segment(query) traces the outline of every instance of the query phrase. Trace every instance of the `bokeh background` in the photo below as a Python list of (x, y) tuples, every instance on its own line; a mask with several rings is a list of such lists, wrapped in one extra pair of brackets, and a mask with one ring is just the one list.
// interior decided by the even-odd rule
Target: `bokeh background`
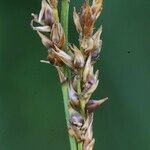
[[(19, 0), (0, 1), (0, 150), (69, 150), (68, 140), (65, 123), (61, 91), (55, 69), (51, 66), (45, 64), (41, 64), (38, 60), (46, 58), (46, 50), (42, 45), (38, 36), (31, 29), (29, 24), (31, 19), (30, 13), (34, 12), (38, 13), (40, 8), (40, 0), (21, 1)], [(100, 109), (96, 111), (94, 125), (94, 134), (96, 139), (95, 150), (150, 150), (150, 61), (150, 0), (105, 0), (103, 13), (96, 26), (103, 25), (103, 47), (100, 59), (96, 67), (101, 70), (100, 79), (100, 85), (92, 98), (102, 98), (108, 95), (109, 99)], [(70, 42), (77, 43), (77, 34), (74, 26), (72, 22), (72, 12), (70, 15), (69, 31)], [(71, 13), (74, 6), (77, 6), (79, 11), (81, 0), (71, 0)]]

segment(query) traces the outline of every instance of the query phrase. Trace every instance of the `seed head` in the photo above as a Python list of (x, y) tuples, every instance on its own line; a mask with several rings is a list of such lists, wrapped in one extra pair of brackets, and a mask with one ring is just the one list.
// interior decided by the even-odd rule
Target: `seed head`
[[(101, 35), (102, 31), (102, 26), (94, 33), (94, 27), (95, 23), (101, 12), (102, 8), (102, 4), (103, 0), (93, 0), (92, 4), (89, 3), (88, 0), (85, 0), (81, 8), (81, 12), (77, 13), (76, 9), (74, 7), (73, 16), (74, 22), (77, 31), (79, 35), (79, 45), (78, 47), (73, 44), (68, 44), (66, 40), (63, 28), (59, 21), (58, 8), (57, 9), (58, 0), (42, 0), (41, 9), (39, 15), (32, 14), (33, 18), (31, 22), (32, 29), (38, 32), (37, 33), (41, 39), (42, 43), (48, 50), (47, 61), (41, 61), (43, 62), (54, 65), (58, 72), (60, 83), (66, 86), (68, 94), (68, 110), (69, 114), (68, 125), (68, 130), (71, 136), (75, 138), (78, 143), (81, 142), (83, 150), (93, 150), (95, 140), (93, 137), (93, 131), (92, 127), (93, 121), (93, 116), (96, 109), (104, 102), (109, 98), (105, 98), (100, 100), (93, 100), (91, 97), (93, 93), (96, 89), (99, 83), (99, 71), (94, 72), (94, 66), (100, 53), (102, 45)], [(67, 77), (66, 73), (66, 69), (70, 69), (70, 73)]]

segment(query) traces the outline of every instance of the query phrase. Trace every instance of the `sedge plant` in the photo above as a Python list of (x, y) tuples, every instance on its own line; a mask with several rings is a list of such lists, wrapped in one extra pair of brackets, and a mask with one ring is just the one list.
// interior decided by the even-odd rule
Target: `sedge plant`
[(61, 6), (61, 12), (59, 15), (58, 8), (58, 0), (42, 0), (41, 9), (39, 15), (32, 14), (33, 18), (31, 22), (32, 29), (36, 31), (40, 38), (43, 44), (47, 49), (48, 54), (46, 60), (41, 60), (42, 63), (46, 63), (52, 65), (57, 69), (61, 87), (62, 91), (64, 106), (66, 121), (69, 135), (70, 147), (71, 150), (93, 150), (95, 140), (93, 137), (93, 116), (95, 111), (101, 104), (107, 100), (107, 97), (103, 99), (99, 100), (92, 99), (91, 97), (93, 93), (96, 89), (99, 83), (99, 70), (94, 71), (94, 66), (99, 56), (101, 50), (102, 44), (102, 40), (100, 39), (102, 31), (102, 25), (98, 30), (94, 32), (94, 26), (96, 21), (100, 15), (102, 10), (103, 0), (92, 0), (91, 4), (88, 0), (83, 1), (80, 12), (77, 12), (74, 6), (73, 17), (74, 23), (79, 36), (79, 46), (69, 42), (68, 37), (68, 22), (69, 8), (70, 0), (60, 0)]

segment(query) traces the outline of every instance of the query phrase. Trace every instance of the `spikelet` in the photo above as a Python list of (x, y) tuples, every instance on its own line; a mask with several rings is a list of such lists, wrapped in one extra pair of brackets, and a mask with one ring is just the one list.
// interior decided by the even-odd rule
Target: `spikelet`
[[(82, 143), (83, 150), (93, 150), (95, 140), (93, 137), (93, 118), (95, 110), (103, 103), (108, 99), (107, 97), (103, 99), (99, 100), (95, 100), (91, 99), (92, 94), (96, 89), (99, 83), (99, 71), (94, 72), (94, 65), (98, 58), (101, 50), (102, 44), (101, 36), (102, 30), (102, 25), (94, 34), (94, 26), (96, 21), (100, 15), (102, 10), (102, 4), (103, 0), (93, 0), (91, 6), (86, 0), (83, 4), (81, 8), (81, 12), (77, 14), (76, 8), (74, 8), (73, 15), (74, 23), (77, 31), (79, 35), (79, 48), (73, 44), (69, 44), (67, 49), (71, 50), (68, 53), (64, 47), (66, 44), (64, 31), (59, 21), (58, 8), (57, 10), (58, 0), (42, 0), (41, 9), (39, 15), (32, 14), (33, 18), (31, 22), (32, 27), (38, 34), (41, 39), (43, 44), (48, 50), (48, 56), (47, 58), (48, 62), (56, 67), (59, 77), (61, 85), (65, 82), (69, 83), (68, 84), (68, 96), (69, 94), (68, 110), (70, 117), (68, 121), (68, 128), (69, 134), (75, 138), (78, 143)], [(71, 77), (70, 81), (67, 80), (68, 78), (65, 74), (62, 66), (65, 66), (70, 69), (72, 77)], [(35, 26), (36, 23), (39, 26)], [(48, 63), (46, 61), (41, 61), (44, 62)]]

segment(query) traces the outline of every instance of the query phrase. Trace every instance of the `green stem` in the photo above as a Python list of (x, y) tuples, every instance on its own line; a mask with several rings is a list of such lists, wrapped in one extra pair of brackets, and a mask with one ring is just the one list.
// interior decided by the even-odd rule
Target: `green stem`
[[(83, 117), (85, 118), (85, 102), (82, 98), (81, 93), (82, 89), (81, 91), (81, 78), (80, 80), (81, 76), (80, 74), (80, 76), (77, 83), (77, 92), (79, 96), (80, 102), (80, 111)], [(83, 150), (83, 145), (80, 141), (80, 143), (78, 143), (78, 150)], [(82, 74), (82, 71), (81, 72)]]
[[(67, 50), (68, 36), (68, 25), (69, 9), (69, 0), (62, 0), (61, 3), (61, 23), (64, 30), (66, 41), (65, 48), (64, 46), (65, 50)], [(66, 121), (68, 123), (69, 118), (68, 105), (69, 101), (68, 90), (68, 86), (69, 88), (68, 82), (64, 83), (62, 86), (62, 90), (64, 102), (64, 107), (65, 111)], [(75, 138), (69, 135), (70, 147), (71, 150), (77, 150), (77, 147)], [(64, 67), (64, 72), (66, 77), (70, 78), (71, 74), (70, 70), (65, 66)]]
[(67, 46), (68, 38), (68, 24), (69, 10), (69, 1), (67, 0), (60, 0), (62, 1), (61, 4), (61, 23), (63, 27), (65, 34), (66, 40), (66, 44)]
[(64, 104), (65, 114), (66, 122), (68, 122), (69, 118), (68, 105), (68, 83), (66, 82), (65, 81), (62, 85), (62, 89)]
[[(64, 47), (68, 54), (68, 46), (67, 48), (68, 40), (68, 26), (69, 12), (69, 0), (62, 0), (61, 5), (61, 24), (63, 28), (65, 34), (66, 44), (65, 42), (65, 47)], [(64, 67), (65, 73), (68, 77), (69, 80), (71, 77), (71, 73), (69, 69), (70, 68), (65, 67), (65, 69)]]
[[(69, 118), (68, 105), (68, 82), (67, 81), (62, 84), (62, 89), (64, 104), (65, 114), (66, 122), (68, 123)], [(69, 138), (71, 150), (77, 150), (76, 147), (76, 143), (75, 139), (71, 136), (69, 134)]]
[(78, 143), (78, 150), (83, 150), (83, 144), (82, 143)]

